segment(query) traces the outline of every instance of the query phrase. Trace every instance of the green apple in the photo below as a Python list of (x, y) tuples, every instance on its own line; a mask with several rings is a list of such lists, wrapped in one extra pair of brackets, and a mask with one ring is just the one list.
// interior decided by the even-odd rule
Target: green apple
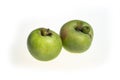
[(90, 46), (93, 39), (93, 30), (91, 26), (87, 22), (80, 20), (72, 20), (68, 22), (63, 25), (60, 31), (60, 34), (64, 48), (69, 51), (73, 53), (81, 53), (89, 49)]
[(39, 60), (44, 61), (48, 61), (53, 59), (58, 56), (62, 48), (62, 43), (61, 39), (59, 35), (53, 31), (49, 29), (43, 28), (39, 28), (34, 30), (33, 30), (28, 37), (27, 42), (27, 46), (29, 51), (33, 57)]

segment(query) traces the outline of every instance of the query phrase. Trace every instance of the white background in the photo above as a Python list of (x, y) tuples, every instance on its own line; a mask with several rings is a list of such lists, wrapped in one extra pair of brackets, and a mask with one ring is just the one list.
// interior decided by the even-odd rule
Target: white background
[[(119, 55), (120, 57), (119, 44), (120, 46), (119, 29), (119, 21), (120, 15), (119, 17), (120, 12), (119, 3), (117, 0), (66, 0), (58, 0), (60, 1), (54, 0), (0, 0), (0, 55), (0, 80), (8, 80), (12, 79), (13, 80), (27, 80), (25, 79), (34, 80), (32, 79), (39, 80), (74, 80), (81, 80), (79, 79), (88, 80), (104, 80), (109, 79), (114, 80), (120, 80), (120, 60)], [(46, 27), (51, 29), (58, 33), (59, 33), (60, 28), (63, 24), (72, 19), (78, 19), (86, 21), (92, 25), (94, 30), (94, 39), (92, 44), (89, 50), (86, 52), (82, 54), (72, 54), (63, 49), (62, 50), (59, 56), (55, 59), (49, 62), (44, 62), (38, 61), (31, 56), (28, 51), (26, 45), (26, 40), (29, 33), (34, 29), (40, 27)]]

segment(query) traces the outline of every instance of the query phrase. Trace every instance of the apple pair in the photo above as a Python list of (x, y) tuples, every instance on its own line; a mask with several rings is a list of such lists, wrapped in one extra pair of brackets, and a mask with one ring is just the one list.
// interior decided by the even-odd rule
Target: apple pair
[(60, 31), (60, 36), (56, 33), (53, 31), (49, 29), (43, 28), (39, 28), (32, 31), (28, 37), (27, 42), (28, 49), (32, 56), (39, 60), (46, 61), (52, 60), (53, 59), (58, 56), (62, 48), (62, 44), (64, 48), (70, 52), (75, 53), (81, 53), (85, 51), (90, 47), (93, 37), (93, 30), (91, 26), (87, 23), (83, 21), (79, 20), (72, 20), (68, 22), (63, 25)]

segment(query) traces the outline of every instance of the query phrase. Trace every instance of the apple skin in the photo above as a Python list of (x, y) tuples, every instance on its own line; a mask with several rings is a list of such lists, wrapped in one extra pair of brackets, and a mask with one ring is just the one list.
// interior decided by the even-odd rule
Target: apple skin
[(84, 52), (89, 49), (90, 46), (92, 42), (93, 38), (93, 30), (92, 28), (88, 23), (81, 20), (72, 20), (68, 22), (63, 25), (60, 31), (60, 34), (64, 48), (70, 52), (75, 53), (80, 53)]
[(39, 28), (34, 30), (33, 30), (28, 37), (27, 42), (27, 46), (29, 51), (33, 57), (39, 60), (44, 61), (48, 61), (53, 59), (57, 57), (59, 54), (62, 48), (62, 43), (61, 39), (59, 35), (53, 31), (45, 28)]

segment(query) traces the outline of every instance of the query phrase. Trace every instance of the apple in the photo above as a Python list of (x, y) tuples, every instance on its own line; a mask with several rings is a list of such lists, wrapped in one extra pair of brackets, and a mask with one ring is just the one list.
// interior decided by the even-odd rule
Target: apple
[(44, 61), (48, 61), (53, 59), (57, 57), (59, 54), (62, 48), (62, 43), (61, 39), (59, 35), (53, 31), (49, 29), (43, 28), (39, 28), (34, 30), (29, 34), (27, 41), (27, 46), (29, 51), (33, 57), (39, 60)]
[(63, 25), (60, 31), (60, 34), (64, 48), (69, 51), (73, 53), (80, 53), (84, 52), (89, 49), (90, 46), (92, 42), (93, 38), (93, 30), (91, 26), (87, 22), (80, 20), (72, 20), (68, 22)]

